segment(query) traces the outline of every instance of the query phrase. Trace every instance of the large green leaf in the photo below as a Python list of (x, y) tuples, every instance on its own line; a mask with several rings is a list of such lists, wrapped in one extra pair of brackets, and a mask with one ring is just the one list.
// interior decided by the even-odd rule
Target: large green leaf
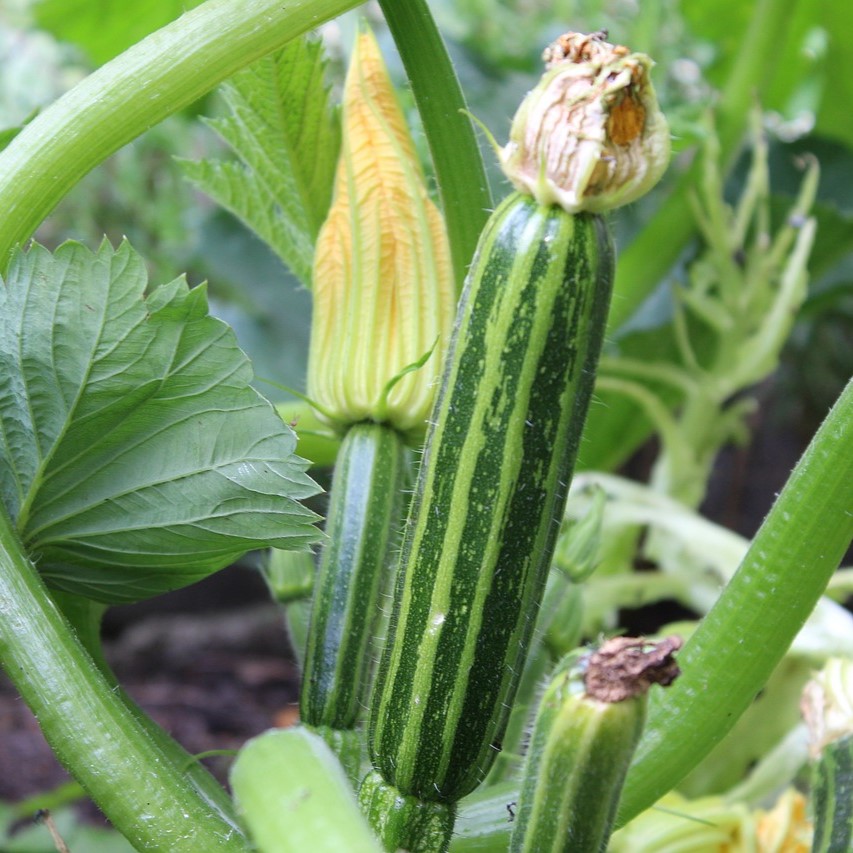
[(296, 502), (318, 491), (294, 453), (295, 436), (249, 383), (253, 372), (228, 326), (208, 315), (205, 287), (190, 289), (181, 278), (142, 297), (147, 280), (142, 260), (125, 242), (117, 251), (105, 242), (95, 254), (76, 243), (66, 243), (53, 255), (38, 245), (14, 256), (5, 288), (0, 288), (0, 492), (26, 546), (46, 580), (57, 587), (106, 602), (134, 600), (192, 583), (256, 547), (300, 548), (315, 539), (314, 514)]
[(310, 284), (315, 238), (329, 207), (340, 139), (339, 112), (330, 105), (325, 79), (326, 60), (320, 41), (301, 37), (234, 76), (223, 88), (230, 115), (207, 121), (240, 158), (234, 161), (182, 161), (189, 179), (266, 241), (303, 283)]

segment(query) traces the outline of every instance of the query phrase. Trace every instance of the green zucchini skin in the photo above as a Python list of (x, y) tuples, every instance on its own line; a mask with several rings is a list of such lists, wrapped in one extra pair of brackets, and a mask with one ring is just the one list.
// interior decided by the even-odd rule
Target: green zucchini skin
[(457, 805), (432, 801), (425, 801), (413, 796), (402, 795), (395, 787), (386, 784), (379, 773), (372, 771), (364, 779), (359, 790), (359, 804), (386, 851), (405, 851), (409, 853), (445, 853), (452, 835)]
[(484, 230), (460, 303), (442, 387), (435, 406), (406, 527), (391, 622), (373, 696), (369, 739), (372, 763), (386, 781), (405, 794), (428, 800), (454, 802), (477, 787), (498, 753), (543, 590), (594, 380), (612, 286), (613, 250), (606, 224), (600, 217), (538, 206), (533, 200), (515, 192), (497, 208)]
[(373, 423), (360, 423), (350, 427), (343, 440), (333, 478), (326, 529), (326, 542), (320, 559), (307, 638), (300, 703), (301, 721), (320, 730), (354, 730), (363, 711), (371, 655), (371, 643), (379, 614), (381, 595), (401, 518), (401, 486), (405, 465), (405, 446), (401, 435), (389, 426)]
[(614, 703), (606, 703), (585, 695), (581, 677), (570, 669), (557, 675), (542, 698), (529, 747), (510, 845), (510, 853), (597, 853), (605, 849), (613, 824), (623, 784), (644, 725), (647, 695), (638, 696)]
[(853, 850), (853, 735), (848, 735), (825, 746), (812, 771), (811, 804), (813, 814), (814, 830), (812, 853), (842, 853)]

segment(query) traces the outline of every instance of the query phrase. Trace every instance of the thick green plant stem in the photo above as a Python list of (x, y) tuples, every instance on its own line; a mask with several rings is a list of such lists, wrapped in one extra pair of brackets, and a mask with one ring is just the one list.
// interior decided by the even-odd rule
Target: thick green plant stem
[[(688, 170), (683, 173), (667, 199), (631, 243), (620, 253), (608, 326), (615, 331), (628, 320), (666, 275), (697, 230), (696, 222), (691, 205), (691, 195), (702, 180), (702, 159), (697, 157)], [(784, 41), (785, 30), (792, 20), (791, 3), (787, 0), (756, 0), (750, 24), (738, 49), (737, 55), (715, 108), (716, 129), (719, 137), (722, 160), (727, 169), (732, 165), (740, 147), (757, 93), (761, 93), (773, 76), (779, 44)]]
[(620, 807), (620, 824), (632, 818), (677, 784), (723, 738), (760, 691), (818, 601), (853, 537), (853, 381), (850, 382), (814, 437), (754, 539), (738, 571), (678, 656), (683, 675), (665, 694), (651, 697), (647, 727), (628, 778)]
[(201, 797), (193, 785), (154, 742), (118, 696), (79, 642), (49, 595), (36, 570), (26, 556), (4, 508), (0, 504), (0, 660), (17, 689), (37, 717), (47, 740), (61, 761), (113, 823), (138, 849), (195, 853), (199, 850), (233, 853), (250, 849), (244, 837)]
[(488, 180), (471, 120), (468, 116), (465, 99), (443, 41), (425, 0), (379, 0), (386, 21), (394, 39), (409, 78), (431, 153), (449, 237), (457, 292), (461, 292), (465, 275), (473, 257), (478, 239), (493, 206)]
[(95, 165), (154, 125), (199, 98), (230, 75), (302, 33), (359, 4), (356, 0), (209, 0), (138, 43), (87, 77), (30, 123), (0, 155), (0, 273), (5, 269), (11, 248), (26, 241), (63, 196)]
[(174, 767), (184, 774), (205, 802), (227, 821), (237, 826), (233, 803), (227, 792), (202, 764), (191, 755), (148, 715), (144, 712), (119, 684), (104, 655), (101, 639), (101, 623), (108, 606), (83, 597), (60, 591), (51, 590), (51, 596), (76, 634), (78, 640), (98, 668), (113, 691), (123, 702), (142, 728), (171, 761)]
[[(343, 439), (333, 479), (325, 533), (326, 539), (315, 585), (311, 620), (309, 627), (299, 709), (303, 723), (316, 729), (338, 754), (347, 769), (359, 772), (358, 752), (348, 748), (347, 743), (360, 740), (355, 729), (363, 712), (372, 661), (376, 654), (372, 644), (378, 621), (390, 563), (402, 518), (402, 483), (407, 451), (401, 434), (387, 425), (367, 422), (352, 425)], [(346, 759), (348, 755), (356, 758), (354, 766)]]

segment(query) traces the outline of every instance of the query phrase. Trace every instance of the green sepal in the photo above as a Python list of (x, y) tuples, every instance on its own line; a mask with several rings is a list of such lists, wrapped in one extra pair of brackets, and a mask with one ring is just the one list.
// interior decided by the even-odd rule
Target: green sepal
[(448, 849), (455, 819), (455, 804), (424, 801), (412, 796), (404, 794), (384, 781), (378, 772), (372, 770), (364, 779), (359, 791), (359, 802), (365, 815), (387, 851), (405, 850), (409, 853), (442, 853)]

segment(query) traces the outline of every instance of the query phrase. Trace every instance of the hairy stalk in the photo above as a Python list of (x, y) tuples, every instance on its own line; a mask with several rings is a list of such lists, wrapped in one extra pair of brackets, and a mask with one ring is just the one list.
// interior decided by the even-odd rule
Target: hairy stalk
[(731, 728), (764, 685), (824, 591), (831, 576), (853, 538), (853, 385), (851, 381), (821, 426), (759, 530), (736, 575), (686, 645), (679, 659), (684, 675), (664, 696), (655, 697), (650, 704), (648, 725), (627, 781), (620, 809), (620, 823), (626, 822), (678, 783)]
[(82, 177), (111, 154), (159, 122), (199, 98), (230, 75), (301, 34), (358, 4), (356, 0), (231, 0), (209, 0), (138, 43), (84, 79), (29, 124), (0, 155), (0, 197), (5, 215), (0, 219), (0, 274), (5, 269), (11, 248), (27, 240), (56, 204)]
[(82, 647), (50, 597), (34, 566), (26, 557), (4, 508), (0, 505), (0, 659), (9, 676), (35, 715), (55, 753), (116, 827), (140, 850), (205, 851), (228, 853), (249, 850), (245, 838), (199, 795), (192, 783), (155, 744)]
[(190, 754), (147, 714), (139, 706), (121, 686), (104, 656), (101, 635), (102, 618), (107, 609), (106, 605), (67, 592), (51, 591), (52, 597), (77, 636), (78, 640), (98, 668), (112, 690), (122, 701), (141, 727), (171, 761), (173, 766), (186, 777), (206, 803), (227, 822), (237, 827), (233, 803), (227, 792), (199, 761)]

